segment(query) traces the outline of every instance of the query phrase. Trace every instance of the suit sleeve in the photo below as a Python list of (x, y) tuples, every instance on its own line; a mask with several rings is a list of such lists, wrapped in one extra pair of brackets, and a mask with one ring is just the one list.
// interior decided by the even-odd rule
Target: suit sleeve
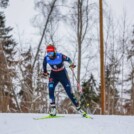
[(71, 59), (69, 58), (71, 57), (67, 57), (67, 56), (62, 54), (62, 57), (63, 61), (66, 61), (71, 64), (73, 63)]
[(47, 71), (47, 64), (46, 57), (44, 57), (43, 64), (43, 70), (45, 74)]

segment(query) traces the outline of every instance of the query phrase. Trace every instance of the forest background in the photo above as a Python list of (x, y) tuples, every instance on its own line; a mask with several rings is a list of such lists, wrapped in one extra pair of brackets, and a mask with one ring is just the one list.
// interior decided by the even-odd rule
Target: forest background
[[(75, 74), (79, 83), (80, 83), (83, 89), (83, 95), (80, 95), (77, 87), (77, 83), (71, 70), (69, 69), (68, 64), (65, 64), (69, 74), (72, 84), (73, 91), (81, 102), (81, 106), (89, 113), (90, 112), (94, 114), (101, 114), (100, 83), (100, 72), (99, 27), (99, 3), (95, 0), (74, 0), (76, 1), (54, 0), (49, 1), (43, 0), (34, 0), (33, 3), (35, 12), (30, 20), (30, 25), (34, 28), (27, 29), (24, 31), (19, 31), (20, 27), (16, 24), (15, 30), (10, 25), (10, 20), (13, 21), (12, 17), (8, 20), (8, 25), (6, 25), (6, 15), (8, 16), (7, 10), (10, 6), (10, 0), (1, 0), (0, 3), (0, 77), (0, 112), (12, 112), (47, 113), (49, 110), (49, 102), (47, 84), (49, 80), (42, 78), (42, 64), (45, 53), (45, 46), (50, 43), (54, 44), (59, 52), (61, 52), (70, 57), (77, 66), (75, 70)], [(127, 15), (125, 8), (122, 11), (122, 15), (117, 17), (112, 12), (107, 1), (103, 1), (104, 23), (105, 66), (106, 96), (106, 114), (111, 114), (134, 115), (134, 30), (133, 23)], [(67, 97), (63, 87), (59, 84), (56, 89), (55, 96), (56, 94), (56, 104), (59, 113), (76, 113), (75, 108)], [(18, 13), (21, 22), (26, 23), (24, 18), (21, 17), (21, 12), (17, 11), (17, 3), (14, 11)], [(29, 7), (29, 1), (25, 8), (21, 9), (22, 12)], [(29, 14), (29, 12), (25, 15)]]

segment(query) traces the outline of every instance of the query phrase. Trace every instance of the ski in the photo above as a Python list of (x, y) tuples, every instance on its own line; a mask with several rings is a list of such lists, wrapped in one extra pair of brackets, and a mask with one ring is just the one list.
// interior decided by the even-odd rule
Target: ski
[(82, 117), (92, 119), (94, 118), (86, 114), (86, 115)]
[(48, 115), (46, 116), (45, 116), (37, 118), (32, 118), (35, 120), (39, 120), (48, 119), (57, 118), (61, 118), (65, 116), (59, 116), (61, 115), (54, 116)]
[[(48, 115), (46, 116), (45, 116), (37, 118), (33, 118), (34, 120), (38, 120), (49, 119), (58, 118), (62, 118), (66, 116), (59, 115), (55, 116)], [(84, 115), (86, 116), (83, 116), (83, 118), (93, 119), (94, 118), (88, 115)]]

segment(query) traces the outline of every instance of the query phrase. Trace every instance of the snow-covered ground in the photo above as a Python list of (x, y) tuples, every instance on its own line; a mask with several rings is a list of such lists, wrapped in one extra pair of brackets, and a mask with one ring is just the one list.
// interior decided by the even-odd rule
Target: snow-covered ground
[(89, 119), (83, 118), (79, 115), (65, 115), (65, 117), (63, 118), (50, 119), (40, 120), (33, 120), (34, 117), (40, 117), (45, 115), (43, 114), (13, 114), (7, 113), (9, 114), (1, 113), (0, 116), (0, 134), (134, 134), (134, 117), (132, 116), (107, 116), (93, 115), (94, 119)]

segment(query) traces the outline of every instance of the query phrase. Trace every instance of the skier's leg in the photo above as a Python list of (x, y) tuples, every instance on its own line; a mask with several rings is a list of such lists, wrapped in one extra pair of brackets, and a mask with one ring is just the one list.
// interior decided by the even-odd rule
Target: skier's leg
[(55, 98), (54, 94), (55, 88), (58, 82), (53, 76), (52, 73), (50, 75), (48, 87), (49, 87), (49, 92), (50, 106), (50, 115), (56, 116), (54, 115), (56, 115), (56, 111)]
[(64, 88), (67, 94), (73, 103), (76, 107), (77, 111), (83, 116), (86, 117), (87, 116), (86, 112), (83, 111), (80, 106), (79, 103), (76, 98), (72, 92), (72, 89), (70, 81), (67, 73), (65, 71), (64, 77), (62, 77), (62, 79), (60, 81)]
[(72, 91), (72, 89), (70, 81), (68, 76), (66, 72), (64, 72), (60, 75), (63, 75), (59, 78), (61, 78), (60, 81), (64, 88), (68, 96), (74, 105), (77, 107), (79, 106), (79, 102), (78, 101), (74, 95)]

